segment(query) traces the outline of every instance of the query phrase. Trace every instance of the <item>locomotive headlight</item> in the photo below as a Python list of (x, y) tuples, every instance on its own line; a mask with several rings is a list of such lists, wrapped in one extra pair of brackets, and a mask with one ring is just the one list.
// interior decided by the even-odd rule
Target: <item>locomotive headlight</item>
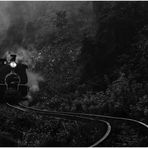
[(10, 66), (13, 68), (14, 68), (18, 65), (14, 62), (10, 62)]

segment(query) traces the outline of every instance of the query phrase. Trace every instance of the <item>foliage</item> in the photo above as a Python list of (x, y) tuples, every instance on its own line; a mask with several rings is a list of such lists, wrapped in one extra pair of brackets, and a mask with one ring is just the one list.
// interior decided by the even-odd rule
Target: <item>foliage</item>
[[(7, 136), (15, 139), (19, 142), (19, 146), (88, 146), (92, 144), (96, 141), (98, 136), (101, 136), (101, 133), (96, 132), (101, 129), (99, 124), (92, 123), (90, 121), (89, 123), (78, 121), (74, 121), (63, 119), (55, 119), (51, 117), (44, 116), (31, 113), (22, 113), (14, 109), (12, 109), (4, 105), (1, 105), (1, 111), (0, 109), (1, 119), (1, 126), (0, 130), (1, 134), (3, 134)], [(91, 138), (90, 134), (93, 133), (92, 137)]]
[[(148, 64), (147, 60), (148, 54), (147, 50), (148, 36), (147, 32), (148, 22), (147, 2), (83, 2), (70, 4), (68, 3), (59, 3), (59, 7), (51, 8), (57, 4), (43, 3), (35, 3), (36, 10), (31, 13), (31, 18), (22, 12), (12, 20), (1, 41), (0, 47), (4, 50), (11, 48), (18, 48), (22, 47), (33, 52), (34, 70), (41, 72), (45, 79), (45, 83), (40, 84), (40, 92), (34, 95), (35, 101), (33, 106), (43, 109), (58, 111), (63, 111), (80, 112), (109, 115), (134, 118), (148, 123)], [(38, 144), (45, 138), (49, 139), (50, 143), (54, 143), (56, 140), (57, 145), (65, 144), (69, 144), (73, 146), (79, 146), (83, 143), (85, 145), (85, 141), (89, 141), (86, 132), (89, 133), (89, 131), (80, 131), (81, 127), (88, 128), (88, 125), (80, 123), (76, 128), (74, 122), (58, 120), (48, 120), (43, 117), (29, 114), (25, 115), (14, 111), (14, 120), (8, 119), (2, 114), (0, 119), (5, 125), (0, 124), (4, 132), (11, 133), (15, 138), (22, 137), (19, 143), (29, 146)], [(146, 137), (137, 133), (135, 129), (130, 129), (129, 125), (114, 123), (112, 125), (120, 125), (114, 128), (112, 139), (105, 143), (108, 146), (137, 146), (146, 145)], [(10, 10), (12, 16), (19, 10), (24, 10), (28, 4), (23, 8), (22, 4), (18, 4), (15, 11), (12, 6)], [(9, 126), (16, 130), (18, 135), (13, 134), (14, 130), (7, 129)], [(67, 126), (64, 132), (61, 121)], [(52, 123), (52, 128), (47, 125)], [(19, 133), (22, 129), (24, 133)], [(8, 111), (5, 115), (9, 115)], [(83, 134), (87, 137), (82, 137)]]

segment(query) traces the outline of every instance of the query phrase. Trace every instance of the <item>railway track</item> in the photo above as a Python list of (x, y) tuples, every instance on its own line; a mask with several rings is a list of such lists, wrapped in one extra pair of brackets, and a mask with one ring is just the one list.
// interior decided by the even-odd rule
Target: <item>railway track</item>
[(148, 130), (148, 125), (140, 121), (134, 119), (118, 117), (108, 116), (103, 115), (89, 114), (82, 113), (66, 112), (58, 112), (54, 111), (42, 110), (36, 108), (28, 107), (21, 105), (15, 106), (8, 104), (7, 105), (11, 107), (19, 110), (22, 111), (26, 112), (29, 111), (35, 112), (39, 114), (48, 115), (56, 117), (69, 119), (74, 120), (91, 121), (96, 122), (100, 122), (104, 123), (104, 124), (106, 127), (106, 131), (102, 137), (96, 142), (89, 147), (92, 147), (99, 146), (101, 143), (107, 139), (111, 132), (111, 125), (109, 121), (111, 120), (115, 120), (127, 122), (141, 126), (146, 129)]
[(40, 114), (45, 115), (49, 115), (55, 117), (67, 119), (72, 120), (76, 120), (86, 122), (86, 121), (91, 122), (95, 122), (99, 124), (102, 123), (102, 127), (104, 125), (106, 129), (106, 130), (100, 138), (99, 136), (99, 138), (95, 143), (90, 146), (90, 147), (94, 147), (97, 146), (105, 140), (109, 135), (111, 131), (111, 127), (110, 123), (104, 120), (100, 119), (95, 119), (90, 116), (85, 116), (77, 114), (72, 114), (64, 112), (54, 112), (42, 110), (30, 107), (28, 107), (21, 105), (12, 105), (7, 103), (8, 106), (15, 109), (25, 112), (30, 112), (30, 111)]

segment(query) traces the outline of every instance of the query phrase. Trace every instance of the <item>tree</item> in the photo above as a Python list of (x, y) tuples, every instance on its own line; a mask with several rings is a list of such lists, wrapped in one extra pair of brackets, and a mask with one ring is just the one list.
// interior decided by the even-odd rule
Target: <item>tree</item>
[[(88, 41), (84, 38), (83, 44), (83, 48), (81, 50), (81, 54), (83, 58), (83, 60), (85, 60), (84, 69), (86, 69), (87, 73), (91, 73), (89, 77), (94, 77), (98, 75), (98, 79), (102, 79), (102, 77), (100, 77), (100, 74), (104, 75), (105, 73), (111, 75), (115, 69), (119, 68), (121, 65), (119, 64), (117, 58), (118, 60), (119, 55), (125, 54), (125, 53), (129, 54), (131, 47), (132, 49), (132, 44), (136, 42), (137, 41), (136, 36), (137, 36), (139, 31), (148, 23), (148, 13), (147, 9), (148, 3), (144, 2), (93, 2), (94, 12), (96, 16), (97, 24), (97, 33), (94, 39), (96, 41), (92, 42), (91, 40), (89, 43), (91, 42), (91, 48), (84, 45)], [(91, 56), (91, 61), (88, 57)], [(90, 51), (91, 49), (91, 55), (90, 53), (89, 49)]]

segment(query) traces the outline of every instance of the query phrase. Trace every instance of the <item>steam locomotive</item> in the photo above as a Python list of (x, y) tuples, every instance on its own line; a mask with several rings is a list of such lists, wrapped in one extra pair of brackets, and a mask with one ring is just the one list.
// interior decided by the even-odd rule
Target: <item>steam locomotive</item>
[(0, 59), (0, 101), (1, 103), (5, 103), (7, 102), (13, 104), (17, 104), (19, 101), (24, 100), (25, 100), (29, 89), (27, 85), (28, 81), (27, 75), (26, 73), (27, 65), (21, 63), (17, 63), (16, 60), (16, 55), (10, 55), (10, 59), (9, 61), (6, 59)]

